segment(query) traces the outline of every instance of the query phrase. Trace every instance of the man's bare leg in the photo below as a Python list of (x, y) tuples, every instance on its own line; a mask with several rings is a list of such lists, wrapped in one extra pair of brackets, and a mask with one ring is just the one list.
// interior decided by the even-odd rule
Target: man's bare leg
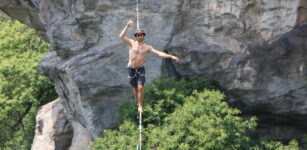
[(138, 85), (138, 89), (137, 87), (138, 91), (138, 110), (139, 112), (143, 112), (143, 108), (142, 105), (143, 107), (144, 93), (144, 86), (142, 85)]
[(138, 102), (138, 88), (136, 87), (132, 87), (133, 89), (134, 96), (136, 101)]

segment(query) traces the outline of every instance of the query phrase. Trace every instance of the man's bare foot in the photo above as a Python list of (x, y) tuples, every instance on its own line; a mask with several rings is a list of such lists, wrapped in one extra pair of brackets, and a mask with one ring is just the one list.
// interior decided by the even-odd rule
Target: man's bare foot
[(139, 104), (138, 109), (139, 112), (143, 112), (142, 105), (141, 107)]

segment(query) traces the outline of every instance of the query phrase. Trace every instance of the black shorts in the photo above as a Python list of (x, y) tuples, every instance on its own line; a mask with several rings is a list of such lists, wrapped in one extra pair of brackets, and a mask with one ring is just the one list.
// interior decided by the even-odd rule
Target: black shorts
[(141, 85), (144, 86), (145, 82), (145, 67), (143, 66), (138, 68), (127, 67), (128, 73), (129, 82), (132, 87), (137, 87), (137, 85)]

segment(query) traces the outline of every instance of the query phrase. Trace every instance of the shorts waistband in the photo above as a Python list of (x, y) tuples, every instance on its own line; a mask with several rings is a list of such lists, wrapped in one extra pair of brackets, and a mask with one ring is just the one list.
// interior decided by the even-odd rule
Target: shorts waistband
[(139, 67), (133, 67), (127, 66), (127, 68), (134, 69), (138, 69), (146, 67), (143, 65)]

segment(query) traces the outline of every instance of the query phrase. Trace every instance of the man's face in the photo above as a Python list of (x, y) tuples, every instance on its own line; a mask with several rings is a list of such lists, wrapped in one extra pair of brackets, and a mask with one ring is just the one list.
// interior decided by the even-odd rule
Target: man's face
[(140, 42), (144, 41), (144, 34), (136, 34), (136, 39)]

